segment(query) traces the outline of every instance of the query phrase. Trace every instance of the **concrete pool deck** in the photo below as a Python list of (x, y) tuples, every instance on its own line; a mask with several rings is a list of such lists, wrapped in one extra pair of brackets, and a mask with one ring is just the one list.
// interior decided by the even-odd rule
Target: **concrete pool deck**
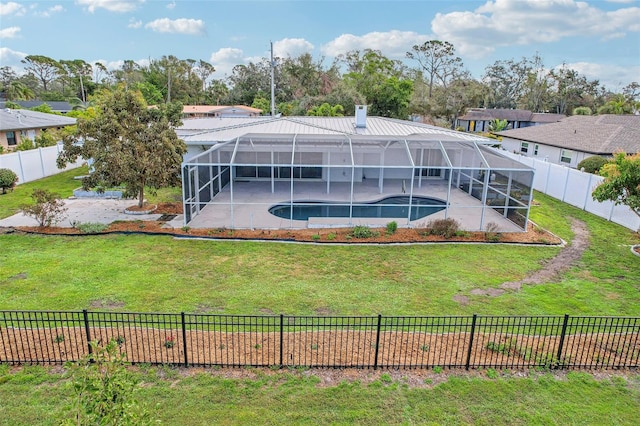
[[(431, 220), (449, 217), (456, 219), (460, 224), (462, 229), (472, 231), (481, 230), (482, 213), (484, 225), (492, 222), (497, 224), (502, 232), (522, 232), (521, 228), (491, 208), (484, 208), (481, 202), (462, 190), (453, 187), (449, 193), (448, 184), (440, 180), (424, 180), (421, 186), (414, 186), (413, 195), (450, 200), (448, 211), (444, 210), (415, 221), (410, 221), (406, 218), (352, 218), (350, 222), (348, 218), (313, 218), (308, 221), (302, 221), (279, 218), (269, 213), (268, 209), (275, 204), (288, 202), (291, 197), (291, 186), (289, 182), (275, 182), (273, 188), (270, 181), (233, 182), (233, 203), (232, 205), (230, 185), (226, 186), (210, 203), (204, 206), (188, 225), (192, 228), (284, 229), (303, 229), (317, 227), (338, 227), (362, 225), (376, 225), (383, 226), (395, 219), (399, 226), (421, 227)], [(351, 183), (332, 183), (327, 193), (327, 182), (302, 182), (294, 182), (294, 201), (329, 201), (348, 202), (351, 194)], [(354, 183), (354, 202), (367, 202), (391, 196), (406, 196), (411, 189), (405, 185), (406, 193), (402, 193), (402, 180), (385, 180), (384, 191), (380, 193), (377, 179)]]

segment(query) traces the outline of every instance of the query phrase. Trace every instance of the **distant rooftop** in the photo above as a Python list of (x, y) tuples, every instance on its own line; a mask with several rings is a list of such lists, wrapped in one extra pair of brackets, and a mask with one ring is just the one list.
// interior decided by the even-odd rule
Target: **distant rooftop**
[(44, 113), (29, 110), (19, 109), (10, 109), (4, 108), (0, 110), (0, 131), (8, 131), (23, 130), (43, 128), (61, 127), (76, 124), (76, 119), (60, 115)]
[(634, 115), (607, 115), (589, 116), (578, 115), (568, 117), (557, 123), (550, 123), (543, 126), (537, 126), (504, 131), (496, 133), (501, 136), (513, 139), (542, 144), (594, 154), (609, 155), (618, 150), (622, 150), (628, 153), (640, 152), (640, 116)]
[(458, 118), (460, 120), (471, 121), (473, 120), (478, 121), (505, 120), (510, 121), (546, 123), (556, 122), (566, 117), (564, 114), (542, 113), (533, 113), (532, 111), (519, 109), (498, 109), (470, 108), (465, 115)]
[[(61, 101), (40, 101), (32, 100), (30, 101), (10, 101), (21, 106), (22, 108), (27, 109), (38, 107), (41, 105), (45, 104), (49, 105), (52, 111), (62, 113), (67, 113), (73, 110), (73, 106), (69, 102)], [(4, 109), (6, 106), (6, 102), (2, 101), (0, 104), (0, 108)]]

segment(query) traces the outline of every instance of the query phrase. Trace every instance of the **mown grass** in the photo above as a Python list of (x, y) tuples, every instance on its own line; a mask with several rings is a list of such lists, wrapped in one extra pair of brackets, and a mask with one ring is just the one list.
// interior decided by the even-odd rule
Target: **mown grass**
[[(615, 425), (635, 424), (640, 407), (640, 381), (638, 375), (617, 376), (596, 380), (590, 374), (575, 372), (556, 377), (550, 374), (530, 373), (529, 377), (517, 378), (493, 374), (498, 379), (488, 379), (486, 372), (474, 377), (435, 378), (440, 384), (409, 387), (407, 378), (394, 373), (371, 373), (373, 381), (344, 381), (332, 385), (321, 384), (321, 372), (285, 372), (253, 371), (246, 379), (230, 379), (206, 372), (184, 375), (182, 371), (159, 367), (142, 369), (136, 376), (143, 383), (137, 397), (162, 424), (372, 424), (482, 424), (505, 425), (544, 424), (572, 424)], [(0, 425), (47, 425), (59, 424), (69, 403), (70, 389), (64, 376), (41, 367), (26, 367), (18, 372), (10, 372), (7, 366), (0, 366)]]
[[(48, 177), (31, 182), (18, 185), (12, 191), (5, 194), (0, 194), (0, 219), (11, 216), (19, 212), (22, 205), (34, 203), (30, 196), (34, 189), (46, 189), (57, 194), (61, 198), (66, 198), (73, 195), (73, 190), (81, 187), (81, 181), (73, 177), (86, 175), (88, 172), (88, 167), (84, 166), (79, 168), (73, 169)], [(145, 193), (145, 198), (149, 203), (168, 202), (181, 202), (181, 188), (177, 187), (161, 188), (154, 193), (147, 189)]]
[[(376, 315), (507, 314), (640, 315), (637, 295), (640, 288), (640, 269), (628, 246), (639, 238), (633, 232), (542, 195), (535, 194), (540, 205), (532, 208), (531, 217), (535, 222), (571, 241), (570, 217), (585, 221), (591, 234), (589, 247), (580, 261), (555, 282), (525, 288), (496, 297), (470, 295), (472, 288), (498, 287), (502, 282), (518, 280), (540, 269), (560, 248), (495, 245), (337, 246), (219, 241), (177, 240), (163, 236), (116, 236), (67, 237), (10, 235), (0, 235), (0, 285), (3, 291), (0, 309), (76, 309), (108, 307), (128, 311), (206, 312), (240, 314), (278, 313), (297, 314), (331, 313), (342, 315)], [(469, 297), (467, 306), (454, 301), (456, 294)]]
[(62, 198), (66, 198), (73, 195), (73, 190), (81, 186), (81, 182), (72, 178), (78, 176), (82, 176), (88, 173), (87, 167), (80, 167), (63, 172), (49, 177), (18, 185), (12, 191), (5, 194), (0, 194), (0, 219), (11, 216), (19, 212), (21, 206), (27, 204), (32, 204), (31, 195), (34, 189), (46, 189), (57, 194)]

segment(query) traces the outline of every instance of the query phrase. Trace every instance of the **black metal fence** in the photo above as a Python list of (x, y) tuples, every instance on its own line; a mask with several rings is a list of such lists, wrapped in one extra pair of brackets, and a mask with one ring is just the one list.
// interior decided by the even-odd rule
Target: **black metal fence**
[(15, 364), (59, 364), (86, 356), (91, 349), (89, 342), (96, 341), (102, 344), (114, 339), (129, 362), (191, 366), (227, 366), (397, 368), (430, 368), (434, 367), (465, 368), (491, 367), (496, 368), (637, 368), (640, 364), (640, 317), (500, 316), (356, 317), (270, 316), (97, 312), (81, 311), (0, 311), (0, 362)]

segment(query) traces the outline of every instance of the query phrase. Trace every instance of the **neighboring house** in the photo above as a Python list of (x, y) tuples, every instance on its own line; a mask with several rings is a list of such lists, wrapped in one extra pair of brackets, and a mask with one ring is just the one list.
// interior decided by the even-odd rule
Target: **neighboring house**
[(220, 117), (224, 118), (231, 117), (251, 117), (260, 116), (263, 110), (242, 105), (234, 106), (223, 106), (219, 105), (215, 106), (207, 105), (185, 105), (183, 108), (183, 118), (187, 119), (190, 118), (201, 118)]
[(528, 110), (510, 109), (496, 109), (470, 108), (464, 116), (456, 118), (456, 127), (468, 132), (488, 132), (491, 122), (495, 120), (507, 120), (507, 129), (516, 129), (526, 127), (536, 126), (542, 124), (557, 122), (566, 117), (562, 114), (540, 113), (534, 113)]
[(43, 130), (50, 129), (57, 129), (76, 124), (76, 119), (58, 115), (38, 112), (29, 110), (15, 109), (5, 109), (0, 110), (0, 144), (6, 152), (14, 150), (16, 146), (26, 139), (33, 141)]
[(595, 155), (610, 156), (619, 149), (629, 153), (640, 152), (640, 115), (607, 115), (589, 116), (577, 115), (566, 118), (559, 122), (535, 127), (510, 130), (496, 133), (502, 137), (502, 147), (507, 150), (554, 163), (575, 168), (585, 158)]
[(466, 230), (482, 230), (492, 223), (497, 223), (502, 231), (521, 231), (526, 229), (533, 177), (531, 168), (508, 158), (489, 146), (496, 143), (493, 139), (410, 121), (366, 116), (366, 106), (357, 106), (355, 117), (275, 117), (187, 119), (176, 132), (187, 145), (189, 152), (182, 166), (185, 226), (215, 228), (297, 228), (359, 225), (378, 226), (396, 220), (399, 226), (424, 226), (431, 218), (453, 218)]
[[(73, 106), (69, 102), (59, 101), (32, 101), (10, 101), (19, 105), (24, 109), (30, 109), (38, 107), (41, 105), (46, 104), (51, 108), (52, 112), (60, 113), (65, 114), (73, 110)], [(6, 107), (6, 102), (0, 102), (0, 108), (3, 109)]]

